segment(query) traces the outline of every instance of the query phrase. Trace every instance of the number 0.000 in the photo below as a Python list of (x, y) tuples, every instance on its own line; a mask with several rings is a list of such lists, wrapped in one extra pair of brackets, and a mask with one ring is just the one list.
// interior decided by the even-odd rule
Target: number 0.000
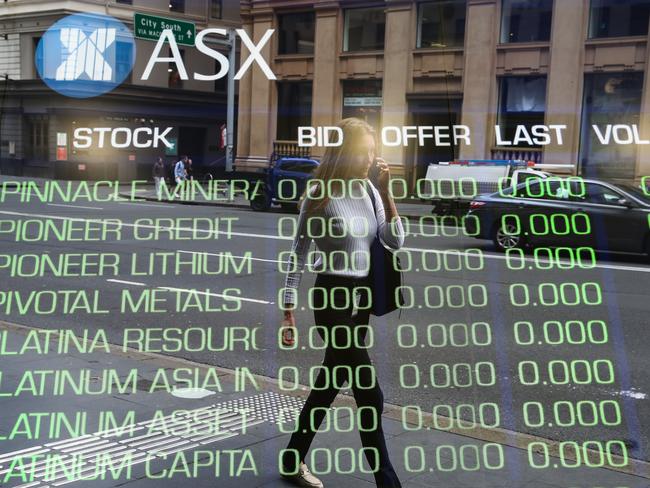
[(608, 328), (606, 323), (601, 320), (592, 320), (585, 322), (581, 320), (569, 320), (564, 322), (556, 321), (545, 321), (541, 327), (541, 331), (529, 321), (519, 321), (514, 324), (514, 336), (517, 344), (526, 346), (535, 344), (562, 345), (568, 344), (572, 345), (593, 344), (606, 344), (608, 341)]
[[(426, 331), (426, 346), (436, 348), (448, 347), (487, 346), (492, 343), (492, 334), (490, 324), (483, 322), (475, 322), (470, 325), (463, 323), (457, 323), (449, 325), (445, 324), (428, 324)], [(412, 348), (424, 346), (420, 341), (419, 333), (417, 327), (412, 324), (400, 324), (397, 328), (397, 337), (399, 348)]]
[(487, 443), (480, 446), (473, 444), (466, 444), (458, 446), (450, 445), (439, 445), (433, 452), (433, 466), (429, 466), (427, 462), (427, 452), (431, 455), (431, 450), (425, 451), (424, 447), (417, 445), (406, 446), (404, 450), (404, 464), (407, 472), (416, 473), (436, 470), (441, 472), (466, 471), (478, 471), (482, 469), (495, 470), (504, 469), (504, 455), (502, 446), (495, 443)]
[[(578, 284), (573, 282), (557, 283), (548, 282), (537, 285), (537, 289), (533, 291), (533, 295), (534, 299), (532, 305), (555, 306), (559, 305), (572, 306), (586, 305), (591, 306), (600, 305), (602, 302), (602, 292), (599, 284), (595, 282), (587, 282)], [(510, 303), (514, 306), (522, 307), (531, 305), (531, 297), (530, 286), (524, 283), (512, 283), (509, 288)], [(594, 296), (590, 297), (591, 292)]]
[[(458, 363), (451, 365), (444, 363), (435, 363), (430, 365), (428, 373), (429, 377), (426, 385), (435, 388), (448, 388), (453, 387), (462, 388), (476, 386), (493, 386), (496, 381), (496, 373), (494, 363), (485, 361), (472, 364), (468, 363)], [(400, 366), (399, 374), (400, 378), (400, 387), (407, 389), (414, 389), (422, 386), (420, 367), (416, 364), (404, 364)]]
[(397, 264), (399, 261), (399, 269), (405, 272), (429, 272), (444, 271), (448, 272), (471, 271), (479, 271), (484, 269), (484, 260), (483, 251), (479, 249), (469, 249), (461, 251), (456, 249), (438, 250), (423, 250), (415, 253), (417, 257), (414, 260), (412, 250), (401, 249), (394, 252), (393, 257), (393, 265), (394, 269), (398, 269)]
[[(623, 441), (616, 440), (604, 441), (587, 441), (580, 443), (572, 441), (559, 442), (559, 450), (561, 466), (567, 468), (594, 467), (622, 467), (628, 465), (628, 458), (627, 447)], [(528, 446), (528, 457), (530, 466), (537, 469), (547, 469), (551, 464), (549, 448), (545, 442), (531, 442)]]
[(416, 299), (414, 288), (408, 285), (403, 285), (395, 290), (396, 295), (401, 291), (404, 298), (404, 303), (399, 307), (404, 309), (419, 308), (437, 309), (445, 307), (451, 308), (480, 307), (485, 307), (488, 302), (488, 295), (486, 286), (482, 284), (473, 284), (468, 286), (458, 285), (450, 285), (446, 286), (436, 285), (429, 285), (424, 288), (424, 305), (420, 305)]
[(530, 268), (528, 263), (532, 262), (536, 269), (544, 270), (555, 269), (593, 269), (596, 265), (596, 253), (592, 247), (580, 247), (576, 248), (566, 247), (558, 247), (554, 248), (544, 247), (535, 247), (533, 251), (533, 258), (526, 258), (524, 249), (518, 248), (511, 248), (506, 250), (506, 263), (509, 270), (528, 270)]
[[(500, 424), (500, 411), (499, 406), (495, 403), (481, 403), (477, 406), (470, 404), (461, 404), (455, 405), (443, 404), (439, 404), (433, 407), (431, 418), (431, 425), (425, 426), (439, 430), (466, 429), (474, 429), (478, 426), (485, 428), (497, 428)], [(416, 405), (407, 405), (402, 408), (402, 426), (405, 431), (418, 431), (425, 428), (424, 421), (424, 417), (421, 406)]]
[[(348, 474), (361, 473), (370, 474), (376, 472), (379, 468), (379, 453), (376, 447), (365, 447), (357, 449), (350, 447), (340, 447), (335, 449), (320, 447), (311, 449), (308, 461), (312, 471), (316, 475), (326, 475), (334, 472), (338, 474)], [(280, 474), (294, 474), (298, 469), (299, 455), (296, 449), (282, 449), (279, 454), (279, 460), (285, 459), (285, 454), (292, 454), (286, 458), (292, 458), (286, 472), (282, 462), (279, 462)], [(368, 466), (365, 461), (369, 457), (375, 461), (373, 466)]]
[(555, 385), (578, 384), (612, 384), (615, 379), (614, 367), (611, 361), (607, 359), (589, 360), (576, 359), (571, 361), (561, 360), (553, 360), (548, 362), (546, 366), (545, 379), (540, 378), (540, 367), (536, 361), (521, 361), (518, 365), (518, 374), (521, 384), (528, 386), (551, 383)]
[(522, 408), (525, 425), (529, 427), (542, 427), (548, 424), (560, 427), (572, 427), (576, 425), (583, 427), (591, 427), (599, 425), (610, 426), (620, 425), (622, 420), (620, 407), (617, 401), (611, 400), (591, 401), (593, 400), (567, 401), (555, 401), (551, 405), (533, 401), (524, 403)]

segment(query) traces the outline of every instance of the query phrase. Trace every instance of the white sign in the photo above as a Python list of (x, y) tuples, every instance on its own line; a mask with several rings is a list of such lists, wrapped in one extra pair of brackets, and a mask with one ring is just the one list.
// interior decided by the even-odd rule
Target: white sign
[(63, 132), (57, 132), (57, 146), (67, 146), (67, 133)]
[(344, 97), (344, 106), (369, 106), (378, 107), (382, 106), (382, 97)]

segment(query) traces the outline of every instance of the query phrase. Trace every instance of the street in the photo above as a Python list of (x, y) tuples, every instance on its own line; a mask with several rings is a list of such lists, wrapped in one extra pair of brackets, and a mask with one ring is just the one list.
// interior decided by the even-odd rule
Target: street
[[(555, 441), (598, 442), (613, 454), (648, 461), (648, 435), (643, 427), (650, 417), (647, 343), (650, 339), (646, 324), (650, 268), (643, 257), (599, 257), (595, 266), (571, 267), (528, 255), (509, 257), (491, 251), (491, 243), (462, 235), (462, 229), (421, 223), (411, 215), (401, 261), (411, 270), (405, 273), (407, 308), (382, 318), (373, 318), (371, 352), (386, 401), (417, 417), (421, 413), (456, 418), (451, 425), (457, 431), (477, 423), (485, 427), (530, 434)], [(100, 339), (141, 352), (154, 352), (230, 369), (249, 368), (252, 373), (276, 379), (287, 394), (313, 382), (323, 355), (323, 344), (313, 327), (313, 314), (308, 309), (308, 290), (314, 283), (313, 273), (303, 277), (297, 316), (299, 339), (296, 348), (281, 347), (277, 336), (282, 313), (278, 304), (279, 291), (284, 285), (283, 269), (296, 215), (274, 211), (260, 214), (243, 208), (144, 202), (69, 204), (55, 202), (48, 204), (6, 202), (0, 207), (0, 238), (2, 242), (0, 311), (7, 322), (45, 329), (74, 331), (77, 336), (92, 338), (102, 331)], [(47, 219), (59, 223), (102, 219), (122, 222), (120, 234), (108, 232), (100, 239), (30, 242), (6, 231), (13, 223)], [(206, 380), (191, 376), (170, 378), (183, 386), (203, 387)], [(0, 351), (8, 362), (21, 346), (0, 341)], [(17, 255), (44, 255), (52, 258), (47, 263), (16, 259)], [(73, 255), (62, 269), (53, 260), (64, 254)], [(0, 395), (14, 394), (0, 381)], [(196, 219), (198, 230), (186, 227), (189, 218)]]

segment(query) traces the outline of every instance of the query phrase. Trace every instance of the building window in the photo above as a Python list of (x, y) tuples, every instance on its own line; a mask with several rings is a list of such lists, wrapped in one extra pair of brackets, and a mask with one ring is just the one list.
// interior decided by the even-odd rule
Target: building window
[(313, 12), (306, 12), (304, 13), (297, 13), (283, 14), (278, 16), (279, 32), (279, 41), (278, 54), (313, 54), (314, 50), (315, 22), (315, 17)]
[(26, 141), (25, 154), (30, 159), (44, 161), (49, 160), (49, 125), (47, 116), (31, 116), (26, 118)]
[[(168, 65), (168, 87), (172, 88), (183, 89), (183, 80), (181, 79), (177, 64), (174, 62), (170, 61)], [(182, 60), (185, 61), (185, 50), (180, 48), (180, 55)], [(172, 57), (171, 49), (168, 57)]]
[(132, 0), (115, 0), (115, 2), (121, 4), (125, 4), (132, 5)]
[(311, 126), (312, 94), (312, 81), (305, 82), (277, 82), (278, 97), (277, 116), (277, 130), (276, 134), (278, 140), (294, 141), (298, 139), (298, 126)]
[(347, 80), (343, 82), (343, 118), (356, 117), (365, 120), (377, 131), (380, 129), (381, 123), (382, 95), (382, 80)]
[(418, 19), (418, 34), (417, 47), (451, 47), (462, 46), (464, 42), (466, 15), (466, 0), (441, 0), (436, 2), (421, 4), (419, 8)]
[(538, 42), (549, 41), (551, 28), (553, 0), (503, 0), (502, 11), (501, 43), (522, 42)]
[(349, 9), (345, 11), (344, 47), (344, 51), (384, 50), (385, 28), (385, 11), (383, 7), (378, 8), (367, 8)]
[(648, 35), (648, 25), (650, 18), (650, 0), (591, 0), (589, 35), (590, 38), (600, 38)]
[(626, 178), (634, 178), (637, 144), (620, 144), (616, 143), (611, 132), (606, 129), (618, 124), (627, 125), (629, 130), (618, 131), (615, 135), (619, 140), (633, 141), (630, 127), (634, 125), (639, 126), (643, 85), (643, 73), (616, 73), (612, 74), (585, 74), (580, 152), (581, 174), (587, 176)]
[(530, 133), (530, 128), (534, 125), (540, 125), (544, 123), (546, 96), (546, 77), (542, 76), (533, 77), (517, 76), (515, 77), (504, 77), (500, 79), (499, 110), (497, 122), (501, 141), (511, 142), (514, 147), (537, 147), (532, 140), (527, 141), (526, 135)]
[(169, 0), (169, 9), (171, 12), (175, 12), (184, 13), (185, 11), (185, 0)]
[(33, 55), (34, 63), (34, 78), (36, 79), (39, 77), (38, 72), (38, 66), (43, 66), (43, 51), (38, 49), (41, 38), (36, 36), (33, 40), (33, 47), (34, 57)]
[(222, 18), (222, 0), (211, 0), (210, 5), (210, 17), (213, 18), (218, 19)]
[(115, 79), (124, 79), (124, 83), (130, 84), (132, 80), (131, 72), (131, 68), (133, 65), (133, 59), (134, 51), (132, 46), (130, 43), (118, 42), (116, 44), (116, 70)]

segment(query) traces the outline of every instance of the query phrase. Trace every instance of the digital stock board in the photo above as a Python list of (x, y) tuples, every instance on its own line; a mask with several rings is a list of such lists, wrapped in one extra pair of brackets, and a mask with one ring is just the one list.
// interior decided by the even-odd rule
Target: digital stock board
[(650, 100), (648, 91), (650, 0), (395, 0), (360, 2), (353, 0), (147, 0), (38, 2), (10, 0), (0, 4), (0, 481), (1, 487), (118, 486), (322, 487), (639, 488), (650, 486), (650, 362)]

